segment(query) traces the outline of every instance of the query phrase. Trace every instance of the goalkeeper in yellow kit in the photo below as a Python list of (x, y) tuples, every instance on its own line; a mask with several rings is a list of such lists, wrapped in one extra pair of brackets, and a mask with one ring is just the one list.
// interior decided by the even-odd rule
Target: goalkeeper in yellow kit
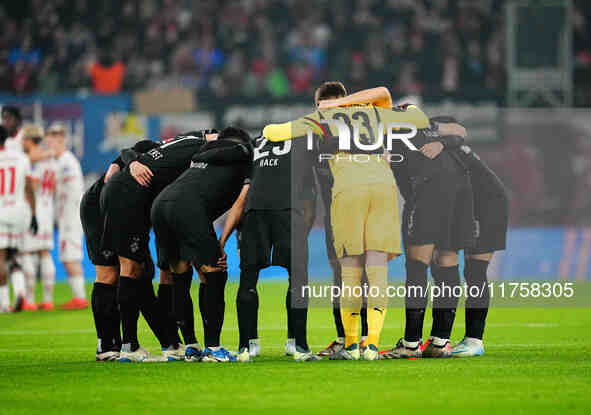
[[(331, 223), (336, 253), (340, 263), (342, 276), (341, 311), (345, 334), (345, 347), (339, 355), (342, 359), (357, 360), (361, 358), (358, 342), (358, 324), (363, 295), (367, 295), (368, 334), (367, 346), (363, 352), (363, 359), (377, 361), (379, 340), (387, 308), (387, 261), (401, 254), (400, 225), (398, 210), (398, 191), (389, 163), (389, 154), (385, 148), (388, 125), (395, 123), (411, 124), (418, 128), (427, 128), (429, 119), (417, 108), (398, 111), (374, 105), (350, 105), (319, 110), (297, 120), (282, 124), (271, 124), (264, 128), (263, 136), (271, 141), (281, 141), (300, 138), (304, 139), (311, 133), (320, 135), (322, 144), (319, 159), (320, 166), (325, 165), (332, 179), (331, 200)], [(344, 98), (347, 94), (344, 86), (336, 81), (322, 85), (316, 92), (316, 101)], [(364, 293), (361, 283), (364, 267), (367, 275), (369, 289)]]

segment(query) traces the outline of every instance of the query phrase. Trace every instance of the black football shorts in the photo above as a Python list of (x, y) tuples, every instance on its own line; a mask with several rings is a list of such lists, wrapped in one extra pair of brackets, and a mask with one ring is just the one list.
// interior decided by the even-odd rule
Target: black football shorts
[(305, 223), (304, 216), (298, 209), (281, 209), (279, 210), (249, 210), (245, 215), (241, 224), (241, 232), (240, 255), (241, 268), (249, 267), (264, 268), (270, 266), (281, 266), (288, 269), (293, 269), (295, 265), (307, 267), (308, 259), (308, 244), (307, 240), (308, 230)]
[(405, 246), (434, 244), (438, 249), (455, 251), (474, 246), (474, 236), (475, 238), (473, 199), (469, 175), (459, 175), (453, 180), (446, 180), (438, 178), (423, 178), (413, 183), (411, 197), (405, 202), (403, 217), (403, 235)]
[(192, 262), (195, 266), (206, 265), (215, 265), (222, 254), (212, 220), (208, 216), (205, 208), (198, 202), (186, 203), (175, 200), (165, 200), (157, 196), (152, 207), (151, 215), (152, 223), (156, 239), (156, 245), (158, 256), (158, 266), (163, 269), (167, 269), (173, 264), (180, 260)]
[(100, 194), (103, 187), (103, 177), (93, 184), (84, 194), (81, 200), (80, 209), (80, 217), (86, 241), (86, 246), (89, 258), (93, 265), (104, 266), (116, 266), (119, 264), (117, 256), (112, 249), (106, 248), (101, 249), (101, 241), (103, 233), (104, 223), (104, 217), (101, 213), (100, 206)]

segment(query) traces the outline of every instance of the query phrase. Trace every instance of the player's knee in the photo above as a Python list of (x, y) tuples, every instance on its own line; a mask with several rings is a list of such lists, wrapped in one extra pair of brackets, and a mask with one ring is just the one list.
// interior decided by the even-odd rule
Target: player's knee
[(159, 267), (159, 283), (162, 285), (172, 285), (174, 281), (173, 280), (172, 272), (167, 270), (161, 269)]
[(437, 256), (437, 264), (442, 267), (448, 267), (457, 266), (458, 264), (458, 253), (454, 251), (439, 251), (438, 255)]
[(143, 266), (139, 263), (130, 259), (120, 257), (120, 275), (136, 279), (140, 278), (143, 274)]
[(115, 285), (117, 281), (119, 273), (117, 267), (113, 266), (95, 266), (96, 276), (95, 281), (101, 283), (111, 285)]
[(409, 246), (407, 250), (407, 255), (410, 259), (418, 261), (428, 265), (431, 262), (434, 250), (434, 244), (430, 244), (428, 245), (421, 245)]

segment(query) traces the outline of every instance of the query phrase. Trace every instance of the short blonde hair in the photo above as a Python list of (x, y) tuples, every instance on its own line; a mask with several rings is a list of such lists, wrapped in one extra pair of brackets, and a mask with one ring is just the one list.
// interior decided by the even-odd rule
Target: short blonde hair
[(39, 126), (35, 124), (27, 123), (22, 128), (23, 133), (22, 134), (22, 138), (24, 139), (28, 139), (43, 138), (44, 132), (43, 134), (43, 129)]

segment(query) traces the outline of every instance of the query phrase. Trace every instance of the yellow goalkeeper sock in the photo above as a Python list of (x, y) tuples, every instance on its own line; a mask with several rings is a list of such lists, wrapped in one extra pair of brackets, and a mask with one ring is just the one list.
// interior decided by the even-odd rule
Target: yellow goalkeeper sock
[(352, 267), (342, 266), (341, 271), (343, 292), (341, 298), (341, 313), (345, 334), (345, 347), (358, 343), (358, 338), (359, 316), (362, 303), (362, 297), (353, 295), (356, 293), (355, 287), (360, 287), (363, 269), (359, 267)]
[(366, 273), (370, 288), (368, 299), (367, 315), (368, 325), (368, 331), (367, 344), (372, 344), (378, 347), (380, 335), (382, 330), (387, 310), (387, 298), (386, 294), (387, 284), (387, 266), (366, 266)]

